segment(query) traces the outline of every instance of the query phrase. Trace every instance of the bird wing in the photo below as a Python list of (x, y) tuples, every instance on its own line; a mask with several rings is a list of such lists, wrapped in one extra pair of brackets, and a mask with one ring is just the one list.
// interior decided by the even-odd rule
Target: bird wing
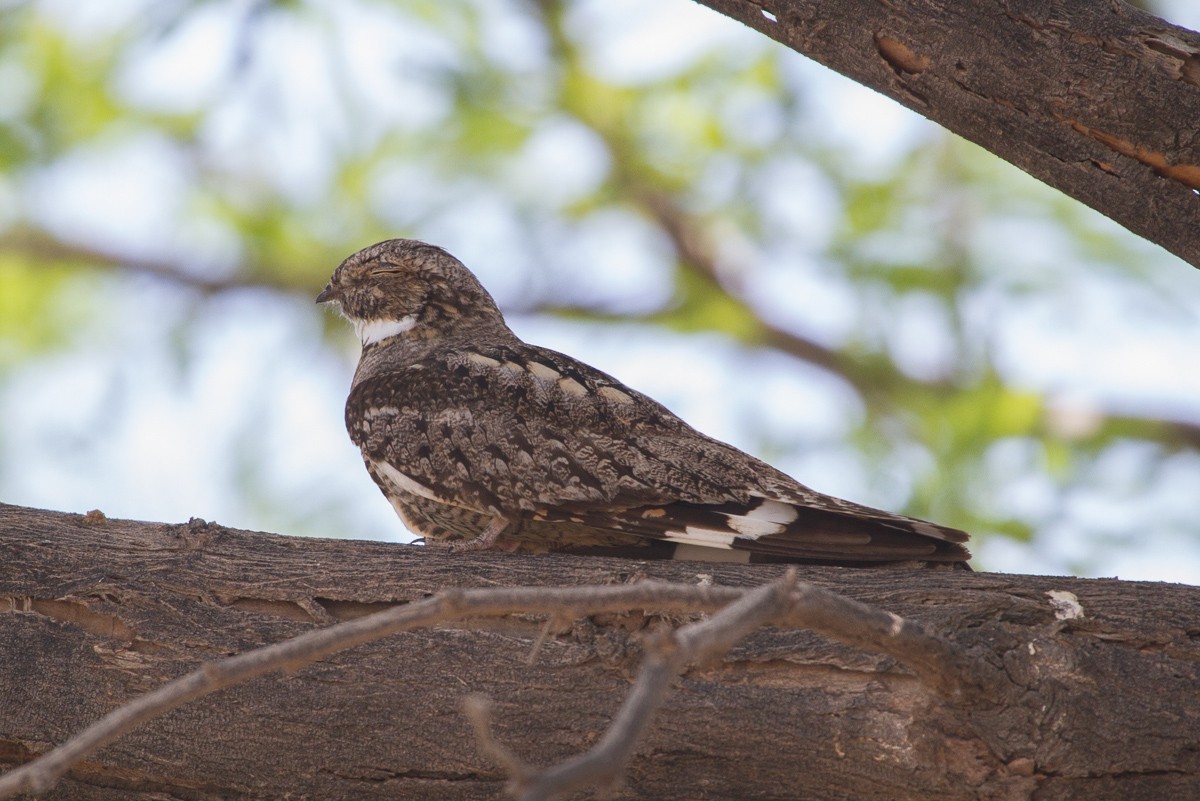
[(347, 403), (347, 428), (374, 470), (411, 493), (485, 514), (567, 522), (683, 544), (751, 552), (774, 557), (858, 561), (924, 560), (961, 562), (969, 558), (964, 532), (854, 504), (810, 490), (764, 462), (696, 431), (655, 401), (584, 363), (547, 349), (511, 343), (440, 352), (412, 364), (370, 377), (355, 386)]

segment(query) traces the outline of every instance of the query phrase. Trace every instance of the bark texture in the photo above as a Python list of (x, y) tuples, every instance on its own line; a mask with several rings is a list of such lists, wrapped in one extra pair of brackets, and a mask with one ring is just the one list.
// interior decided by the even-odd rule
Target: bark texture
[(874, 89), (981, 146), (1200, 268), (1200, 238), (1195, 235), (1200, 206), (1200, 35), (1114, 0), (698, 0), (848, 77)]
[[(942, 799), (1130, 801), (1200, 796), (1200, 588), (1177, 585), (953, 572), (806, 568), (799, 577), (923, 623), (1004, 676), (993, 696), (955, 704), (938, 697), (901, 664), (797, 630), (761, 629), (717, 664), (693, 668), (681, 678), (636, 756), (620, 797), (654, 799)], [(452, 587), (538, 586), (625, 582), (641, 577), (742, 586), (761, 585), (782, 573), (778, 567), (503, 554), (446, 555), (430, 549), (369, 542), (303, 539), (233, 530), (200, 521), (179, 525), (134, 522), (0, 506), (0, 766), (8, 768), (44, 752), (124, 701), (211, 660)], [(593, 745), (622, 701), (639, 664), (638, 631), (662, 621), (634, 612), (582, 620), (544, 642), (528, 665), (543, 622), (528, 615), (447, 625), (370, 644), (285, 675), (270, 676), (198, 701), (145, 726), (78, 767), (45, 799), (493, 799), (503, 797), (504, 776), (479, 753), (462, 709), (462, 697), (473, 690), (494, 698), (496, 735), (528, 762), (546, 766)]]

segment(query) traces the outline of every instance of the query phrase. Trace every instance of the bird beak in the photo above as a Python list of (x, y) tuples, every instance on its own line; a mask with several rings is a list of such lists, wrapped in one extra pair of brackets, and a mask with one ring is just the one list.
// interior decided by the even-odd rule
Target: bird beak
[(324, 303), (337, 300), (340, 300), (340, 294), (330, 283), (325, 289), (320, 292), (316, 298), (316, 304)]

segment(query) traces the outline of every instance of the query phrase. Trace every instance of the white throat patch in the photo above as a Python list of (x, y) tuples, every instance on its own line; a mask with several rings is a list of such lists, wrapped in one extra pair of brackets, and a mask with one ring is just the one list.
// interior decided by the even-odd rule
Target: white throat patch
[(409, 315), (399, 319), (352, 320), (354, 328), (364, 347), (398, 335), (413, 329), (416, 325), (416, 315)]

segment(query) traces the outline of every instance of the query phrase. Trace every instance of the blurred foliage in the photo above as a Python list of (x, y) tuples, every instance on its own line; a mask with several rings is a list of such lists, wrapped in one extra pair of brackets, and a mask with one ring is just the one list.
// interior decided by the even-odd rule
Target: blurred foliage
[[(0, 372), (78, 346), (78, 330), (103, 321), (86, 300), (97, 279), (162, 281), (185, 292), (193, 311), (180, 314), (171, 341), (189, 343), (199, 308), (225, 293), (255, 287), (284, 297), (313, 295), (342, 257), (368, 243), (404, 233), (445, 243), (470, 265), (491, 258), (501, 302), (523, 311), (610, 323), (636, 319), (680, 333), (719, 333), (746, 349), (775, 349), (824, 373), (861, 403), (847, 410), (849, 441), (876, 491), (896, 486), (904, 511), (973, 530), (1029, 540), (1061, 521), (1071, 494), (1110, 491), (1094, 467), (1108, 453), (1138, 442), (1150, 465), (1197, 448), (1195, 421), (1164, 421), (1147, 409), (1059, 408), (1052, 386), (1035, 386), (996, 356), (1004, 325), (1028, 307), (1071, 309), (1078, 282), (1105, 279), (1144, 314), (1194, 324), (1147, 247), (964, 142), (930, 130), (892, 148), (893, 156), (864, 163), (820, 106), (808, 64), (735, 24), (672, 57), (632, 65), (626, 51), (643, 15), (697, 12), (675, 7), (648, 12), (632, 2), (608, 12), (600, 2), (231, 2), (172, 2), (125, 2), (86, 11), (54, 1), (9, 4), (0, 27)], [(297, 523), (255, 476), (257, 462), (244, 453), (230, 456), (247, 504), (286, 527)], [(664, 293), (602, 289), (610, 260), (632, 252)], [(124, 226), (96, 221), (120, 214), (127, 184), (142, 187), (141, 161), (164, 174)], [(74, 171), (98, 170), (91, 208), (62, 196)], [(1021, 487), (1033, 479), (1054, 487), (1059, 502), (1023, 504)], [(1018, 223), (1029, 241), (1026, 256), (1010, 238)], [(822, 298), (845, 311), (831, 323), (821, 311)]]

